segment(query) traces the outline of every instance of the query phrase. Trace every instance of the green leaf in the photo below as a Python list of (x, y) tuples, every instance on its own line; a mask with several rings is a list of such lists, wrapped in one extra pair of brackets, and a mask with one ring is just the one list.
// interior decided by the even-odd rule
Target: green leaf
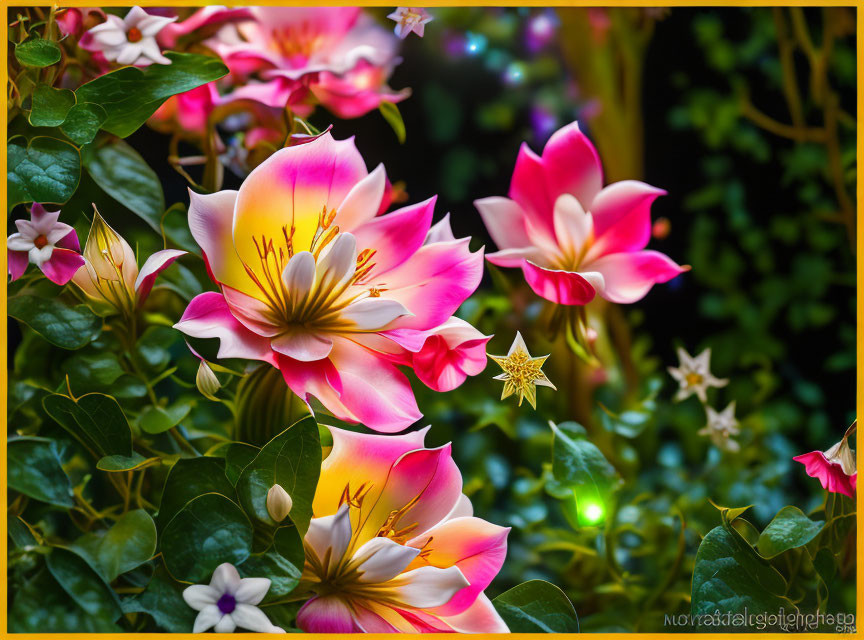
[(81, 145), (89, 143), (94, 139), (100, 128), (107, 118), (107, 113), (100, 105), (91, 103), (79, 103), (71, 108), (60, 128), (63, 133), (77, 144)]
[(244, 510), (262, 522), (270, 525), (274, 524), (267, 511), (265, 502), (267, 493), (273, 484), (279, 483), (292, 497), (293, 505), (289, 517), (301, 534), (305, 534), (312, 515), (312, 502), (319, 477), (322, 455), (318, 432), (318, 425), (313, 417), (308, 416), (293, 424), (266, 444), (252, 462), (248, 464), (241, 474), (237, 484), (237, 491)]
[(14, 53), (17, 60), (22, 64), (27, 66), (40, 68), (49, 66), (59, 62), (62, 56), (60, 47), (53, 41), (36, 37), (27, 40), (16, 45)]
[(403, 144), (406, 139), (406, 130), (404, 122), (397, 104), (384, 101), (379, 106), (379, 110), (384, 118), (392, 128), (397, 137), (398, 143)]
[(120, 364), (116, 354), (108, 352), (82, 353), (78, 352), (65, 362), (63, 366), (64, 373), (69, 374), (74, 390), (83, 389), (88, 391), (111, 386), (126, 373)]
[(189, 413), (191, 409), (191, 405), (187, 403), (181, 403), (166, 408), (151, 406), (144, 409), (139, 420), (139, 425), (143, 431), (153, 434), (158, 434), (169, 430), (181, 422)]
[(199, 496), (209, 493), (218, 493), (231, 497), (235, 495), (234, 488), (225, 475), (225, 463), (221, 458), (206, 457), (179, 459), (168, 473), (162, 493), (162, 497), (157, 521), (161, 531), (177, 513), (190, 501)]
[(568, 428), (567, 423), (556, 425), (550, 422), (553, 432), (552, 456), (554, 477), (561, 483), (570, 487), (587, 489), (602, 501), (617, 484), (618, 475), (615, 469), (607, 460), (599, 449), (584, 436), (584, 429), (577, 425), (578, 429)]
[(15, 547), (18, 548), (33, 546), (37, 546), (38, 542), (35, 537), (32, 530), (20, 516), (17, 516), (8, 518), (8, 535)]
[(97, 465), (97, 469), (108, 472), (120, 472), (134, 470), (154, 460), (159, 460), (159, 457), (147, 458), (134, 451), (131, 456), (113, 455), (103, 457), (98, 460)]
[(122, 602), (123, 609), (125, 613), (143, 612), (151, 615), (157, 625), (166, 631), (174, 633), (191, 633), (197, 612), (187, 605), (182, 596), (183, 589), (187, 586), (176, 582), (170, 577), (164, 567), (160, 565), (157, 569), (144, 591), (133, 598)]
[(496, 610), (501, 616), (512, 633), (580, 633), (579, 622), (573, 605), (561, 589), (551, 583), (541, 580), (533, 580), (523, 583), (501, 594), (492, 601)]
[(66, 395), (55, 394), (47, 396), (43, 399), (43, 406), (49, 415), (99, 457), (118, 455), (128, 457), (132, 456), (132, 434), (124, 413), (113, 397), (98, 393), (90, 393), (73, 400)]
[(71, 507), (75, 504), (70, 480), (63, 468), (54, 441), (46, 438), (28, 437), (21, 437), (8, 440), (7, 445), (7, 460), (8, 486), (37, 500), (62, 507)]
[(79, 538), (73, 545), (73, 549), (89, 560), (91, 564), (109, 584), (120, 575), (135, 568), (148, 561), (155, 553), (157, 538), (156, 525), (143, 508), (125, 513), (106, 531), (87, 534)]
[[(302, 574), (304, 559), (298, 566), (280, 553), (274, 545), (264, 552), (250, 555), (242, 564), (237, 567), (238, 571), (242, 577), (260, 577), (265, 576), (271, 578), (271, 586), (266, 596), (270, 599), (274, 599), (284, 597), (293, 591), (299, 582)], [(295, 528), (290, 528), (296, 532)]]
[(58, 301), (30, 295), (17, 295), (8, 299), (7, 313), (27, 325), (49, 342), (64, 349), (78, 349), (88, 344), (100, 334), (103, 321), (84, 305), (69, 307)]
[(794, 506), (787, 506), (780, 510), (759, 537), (757, 547), (762, 557), (771, 558), (790, 549), (797, 548), (805, 545), (815, 538), (823, 528), (824, 523), (811, 520), (798, 508)]
[(101, 577), (89, 565), (85, 559), (71, 550), (55, 547), (46, 558), (48, 568), (52, 575), (71, 598), (90, 615), (103, 620), (114, 622), (121, 614), (119, 604), (114, 593)]
[(256, 457), (260, 450), (260, 448), (240, 442), (232, 442), (228, 446), (225, 452), (225, 462), (226, 460), (225, 474), (231, 484), (236, 486), (238, 480), (244, 468)]
[(92, 178), (106, 193), (145, 220), (154, 230), (159, 231), (160, 219), (165, 207), (162, 187), (157, 175), (137, 152), (123, 140), (100, 139), (82, 149), (83, 164)]
[(46, 84), (39, 84), (34, 91), (32, 98), (32, 107), (29, 117), (30, 125), (49, 127), (57, 126), (63, 123), (69, 111), (75, 104), (75, 93), (68, 89), (56, 89)]
[(105, 130), (122, 138), (127, 137), (139, 128), (169, 96), (185, 92), (222, 77), (228, 73), (228, 69), (218, 57), (170, 52), (165, 55), (173, 62), (169, 65), (154, 64), (145, 68), (125, 67), (105, 74), (79, 87), (76, 92), (78, 102), (91, 102), (101, 105), (109, 116), (103, 125)]
[[(696, 555), (692, 582), (691, 611), (692, 615), (713, 615), (715, 611), (735, 613), (742, 613), (746, 610), (761, 613), (777, 613), (782, 607), (787, 614), (796, 612), (795, 604), (780, 594), (785, 593), (785, 582), (781, 575), (740, 538), (723, 527), (716, 527), (703, 538)], [(713, 633), (721, 629), (711, 627)]]
[(70, 143), (53, 138), (42, 136), (33, 137), (28, 143), (24, 138), (19, 136), (9, 141), (7, 145), (7, 205), (9, 209), (20, 203), (35, 202), (57, 204), (63, 204), (71, 198), (79, 183), (81, 172), (81, 161), (78, 149)]
[(171, 575), (178, 580), (200, 583), (208, 582), (214, 570), (225, 561), (238, 566), (251, 555), (253, 533), (251, 524), (239, 506), (225, 496), (215, 493), (209, 493), (191, 500), (170, 520), (161, 537), (160, 547), (166, 567)]

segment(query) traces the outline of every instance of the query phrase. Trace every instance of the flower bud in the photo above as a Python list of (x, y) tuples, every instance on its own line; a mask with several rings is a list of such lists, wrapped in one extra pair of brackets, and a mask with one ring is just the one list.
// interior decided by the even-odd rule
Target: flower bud
[(292, 497), (278, 484), (274, 484), (267, 493), (266, 502), (266, 506), (269, 516), (276, 522), (282, 522), (288, 515), (293, 505)]
[(215, 395), (221, 387), (221, 384), (213, 371), (205, 360), (201, 359), (196, 377), (196, 385), (199, 391), (206, 397), (212, 400), (216, 400)]

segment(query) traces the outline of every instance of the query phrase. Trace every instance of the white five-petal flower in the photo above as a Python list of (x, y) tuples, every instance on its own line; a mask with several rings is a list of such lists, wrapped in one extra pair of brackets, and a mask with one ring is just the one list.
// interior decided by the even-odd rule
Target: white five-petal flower
[(386, 17), (393, 20), (397, 23), (394, 29), (397, 36), (404, 40), (412, 31), (420, 37), (423, 37), (426, 24), (434, 19), (425, 9), (421, 8), (400, 7)]
[(707, 348), (695, 357), (690, 356), (685, 350), (679, 347), (677, 351), (680, 363), (679, 367), (668, 367), (668, 371), (679, 383), (680, 387), (675, 397), (676, 402), (682, 400), (695, 393), (702, 403), (707, 403), (707, 388), (712, 387), (720, 388), (728, 385), (728, 379), (719, 379), (713, 376), (710, 371), (710, 363), (711, 349)]
[(171, 60), (162, 55), (156, 36), (165, 26), (175, 21), (177, 17), (167, 17), (151, 15), (135, 5), (123, 19), (108, 13), (106, 21), (89, 30), (94, 43), (107, 60), (123, 65), (148, 66), (153, 63), (164, 64), (171, 64)]
[(708, 436), (715, 445), (722, 450), (733, 452), (739, 451), (740, 447), (739, 443), (730, 437), (740, 433), (738, 427), (739, 423), (735, 417), (735, 403), (733, 400), (724, 410), (720, 412), (715, 411), (712, 407), (706, 406), (707, 422), (706, 426), (701, 429), (697, 434)]
[(60, 211), (46, 211), (39, 205), (34, 205), (34, 209), (38, 209), (39, 214), (34, 213), (31, 220), (21, 219), (14, 221), (18, 231), (7, 238), (7, 248), (11, 251), (27, 252), (29, 262), (40, 267), (51, 258), (56, 245), (64, 238), (74, 231), (70, 225), (58, 221)]
[(214, 572), (209, 585), (192, 585), (183, 590), (183, 597), (188, 605), (199, 612), (194, 623), (193, 632), (200, 633), (213, 628), (216, 633), (230, 633), (239, 627), (253, 632), (276, 633), (284, 633), (284, 630), (273, 625), (257, 605), (263, 600), (272, 582), (266, 578), (241, 578), (236, 568), (229, 563), (222, 563)]

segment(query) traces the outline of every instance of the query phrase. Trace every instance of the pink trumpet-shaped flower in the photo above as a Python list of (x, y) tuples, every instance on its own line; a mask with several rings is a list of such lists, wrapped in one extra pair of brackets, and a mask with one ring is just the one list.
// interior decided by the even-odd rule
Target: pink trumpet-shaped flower
[(474, 202), (499, 250), (486, 258), (497, 266), (522, 268), (527, 283), (539, 296), (558, 304), (579, 305), (588, 304), (597, 294), (615, 303), (632, 303), (643, 298), (654, 284), (668, 281), (689, 268), (680, 266), (665, 255), (645, 248), (651, 236), (650, 205), (664, 191), (635, 180), (620, 181), (604, 187), (600, 159), (593, 145), (574, 122), (553, 133), (539, 157), (523, 143), (518, 156), (508, 197), (489, 197)]
[(313, 98), (340, 117), (354, 118), (376, 108), (383, 102), (397, 102), (407, 97), (408, 91), (394, 92), (387, 87), (386, 82), (398, 62), (396, 38), (356, 7), (251, 7), (252, 20), (226, 26), (205, 43), (224, 59), (237, 83), (254, 75), (261, 81), (249, 81), (229, 95), (229, 99), (251, 99), (282, 110), (288, 104), (296, 114), (305, 116), (311, 112)]
[(190, 194), (189, 226), (221, 291), (201, 294), (191, 302), (176, 327), (191, 337), (220, 339), (219, 356), (262, 360), (279, 368), (292, 391), (305, 400), (314, 395), (335, 416), (385, 432), (398, 432), (421, 417), (408, 381), (395, 365), (413, 366), (424, 383), (437, 390), (449, 389), (483, 368), (486, 336), (451, 315), (477, 287), (482, 275), (482, 250), (471, 254), (468, 238), (454, 239), (445, 220), (431, 228), (435, 198), (378, 216), (387, 183), (382, 165), (369, 173), (352, 140), (334, 141), (329, 132), (302, 144), (281, 149), (256, 168), (237, 191), (222, 191), (209, 195)]
[(472, 516), (471, 502), (463, 495), (460, 473), (451, 457), (450, 445), (433, 449), (424, 448), (425, 429), (399, 436), (368, 435), (331, 428), (333, 447), (323, 464), (313, 503), (313, 518), (305, 537), (306, 563), (302, 579), (316, 594), (302, 606), (297, 617), (298, 627), (310, 633), (390, 632), (447, 632), (508, 633), (508, 629), (483, 592), (498, 572), (505, 558), (508, 530)]
[(819, 479), (823, 488), (830, 492), (839, 493), (854, 499), (857, 481), (857, 471), (854, 452), (849, 446), (847, 436), (825, 452), (815, 451), (793, 457), (794, 460), (804, 464), (807, 475)]
[(34, 264), (55, 284), (63, 285), (70, 281), (78, 269), (85, 262), (80, 253), (79, 241), (75, 230), (67, 224), (58, 221), (60, 211), (48, 212), (40, 203), (34, 203), (31, 208), (31, 220), (20, 219), (15, 221), (18, 231), (7, 238), (8, 260), (8, 271), (13, 281), (22, 276), (30, 262)]

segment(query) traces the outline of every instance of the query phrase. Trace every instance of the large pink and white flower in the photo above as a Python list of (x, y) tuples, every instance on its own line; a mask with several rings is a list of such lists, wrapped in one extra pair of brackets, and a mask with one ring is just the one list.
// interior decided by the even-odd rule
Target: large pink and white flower
[(848, 444), (848, 437), (844, 436), (842, 440), (834, 445), (828, 451), (814, 451), (793, 457), (793, 460), (800, 462), (804, 465), (807, 475), (818, 479), (824, 489), (830, 492), (839, 493), (854, 499), (857, 482), (857, 470), (855, 458), (855, 453)]
[[(387, 81), (397, 61), (397, 38), (356, 7), (251, 7), (252, 20), (227, 25), (205, 43), (226, 61), (234, 80), (246, 82), (229, 96), (234, 99), (251, 99), (282, 110), (288, 104), (298, 115), (309, 115), (315, 99), (341, 118), (358, 117), (376, 108), (383, 102), (397, 102), (407, 97), (408, 91), (395, 92), (387, 87)], [(251, 80), (254, 75), (259, 81)]]
[(512, 178), (509, 197), (489, 197), (474, 202), (499, 250), (486, 258), (497, 266), (521, 268), (528, 284), (538, 295), (557, 304), (584, 305), (598, 295), (615, 303), (632, 303), (643, 298), (654, 284), (667, 282), (686, 270), (662, 253), (645, 248), (651, 236), (650, 206), (665, 191), (635, 180), (627, 180), (604, 186), (600, 159), (594, 146), (574, 122), (553, 133), (539, 157), (524, 143), (520, 149)]
[(505, 633), (509, 630), (483, 592), (501, 568), (506, 554), (506, 541), (509, 530), (472, 516), (472, 504), (462, 493), (462, 478), (451, 456), (450, 445), (433, 449), (423, 448), (427, 428), (400, 436), (367, 435), (331, 428), (333, 447), (323, 464), (313, 503), (313, 517), (305, 537), (306, 562), (301, 583), (315, 594), (298, 612), (297, 623), (302, 630), (313, 633), (392, 632), (450, 632)]
[(279, 368), (292, 391), (305, 400), (314, 395), (335, 416), (386, 432), (400, 431), (421, 417), (408, 381), (395, 365), (413, 366), (424, 383), (437, 390), (449, 389), (483, 369), (486, 336), (452, 317), (459, 305), (478, 287), (482, 274), (482, 250), (471, 254), (468, 238), (454, 240), (445, 221), (431, 229), (435, 198), (378, 216), (387, 183), (382, 165), (369, 173), (352, 140), (335, 141), (327, 132), (314, 140), (278, 151), (251, 172), (238, 191), (222, 191), (209, 195), (190, 194), (189, 225), (220, 291), (201, 294), (192, 301), (176, 327), (191, 337), (220, 339), (219, 356), (260, 360)]
[(70, 281), (80, 266), (84, 264), (84, 259), (79, 252), (80, 248), (76, 231), (69, 225), (58, 221), (60, 211), (47, 211), (40, 203), (32, 203), (30, 220), (21, 219), (14, 221), (18, 231), (7, 238), (8, 260), (8, 271), (13, 281), (21, 277), (30, 263), (35, 264), (54, 284), (63, 285)]

